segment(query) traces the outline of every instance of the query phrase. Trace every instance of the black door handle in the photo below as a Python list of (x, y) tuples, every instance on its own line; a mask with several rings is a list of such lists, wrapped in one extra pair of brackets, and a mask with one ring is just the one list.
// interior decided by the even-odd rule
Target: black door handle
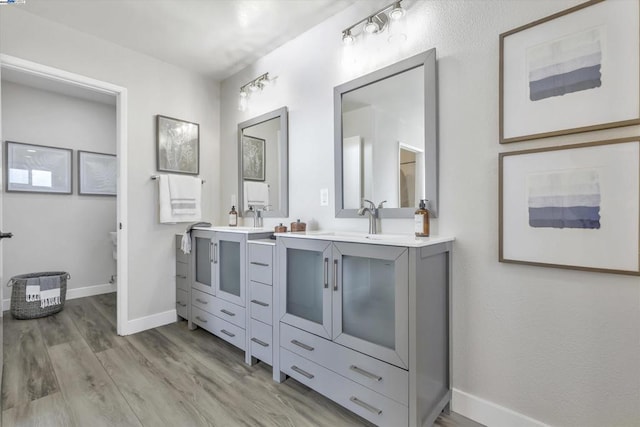
[(12, 238), (13, 236), (13, 234), (9, 232), (9, 233), (0, 232), (0, 239), (7, 238)]

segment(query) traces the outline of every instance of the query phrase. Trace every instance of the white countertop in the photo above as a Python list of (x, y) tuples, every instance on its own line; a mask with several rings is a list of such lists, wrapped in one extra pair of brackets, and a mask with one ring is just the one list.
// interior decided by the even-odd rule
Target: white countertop
[(403, 234), (370, 234), (336, 231), (311, 231), (313, 232), (275, 233), (276, 237), (287, 237), (307, 239), (323, 240), (371, 244), (410, 247), (423, 247), (456, 240), (454, 237), (444, 236), (416, 237), (415, 235)]
[(271, 246), (275, 246), (276, 242), (276, 240), (272, 239), (255, 239), (251, 240), (248, 240), (247, 243), (252, 244), (267, 245)]
[(263, 228), (245, 227), (215, 226), (210, 227), (195, 227), (192, 229), (197, 230), (214, 231), (225, 232), (240, 233), (244, 234), (267, 233), (273, 233), (273, 228)]

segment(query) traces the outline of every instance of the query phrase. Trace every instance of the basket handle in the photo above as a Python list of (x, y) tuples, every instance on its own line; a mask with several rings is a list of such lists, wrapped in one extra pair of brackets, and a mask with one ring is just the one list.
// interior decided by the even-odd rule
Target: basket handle
[(8, 287), (12, 287), (12, 286), (14, 282), (13, 283), (13, 278), (10, 278), (12, 279), (8, 279), (10, 280), (8, 281), (6, 286)]
[(71, 279), (71, 275), (68, 273), (66, 273), (66, 279), (69, 280)]

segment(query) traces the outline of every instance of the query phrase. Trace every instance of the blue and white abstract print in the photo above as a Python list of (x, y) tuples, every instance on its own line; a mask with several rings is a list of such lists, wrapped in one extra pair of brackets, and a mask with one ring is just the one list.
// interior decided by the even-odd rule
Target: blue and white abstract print
[(530, 101), (538, 101), (549, 98), (586, 90), (598, 88), (602, 85), (602, 76), (601, 71), (603, 54), (602, 50), (604, 29), (600, 28), (595, 28), (578, 33), (527, 49), (529, 96)]
[(600, 229), (600, 207), (601, 199), (599, 174), (597, 170), (573, 170), (567, 171), (528, 175), (527, 177), (529, 225), (535, 228), (559, 228)]

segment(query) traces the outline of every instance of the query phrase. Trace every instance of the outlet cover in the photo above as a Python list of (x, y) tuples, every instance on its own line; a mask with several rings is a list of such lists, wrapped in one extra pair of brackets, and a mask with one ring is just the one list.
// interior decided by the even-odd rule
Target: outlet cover
[(328, 206), (329, 204), (329, 192), (328, 188), (324, 188), (320, 190), (320, 206)]

